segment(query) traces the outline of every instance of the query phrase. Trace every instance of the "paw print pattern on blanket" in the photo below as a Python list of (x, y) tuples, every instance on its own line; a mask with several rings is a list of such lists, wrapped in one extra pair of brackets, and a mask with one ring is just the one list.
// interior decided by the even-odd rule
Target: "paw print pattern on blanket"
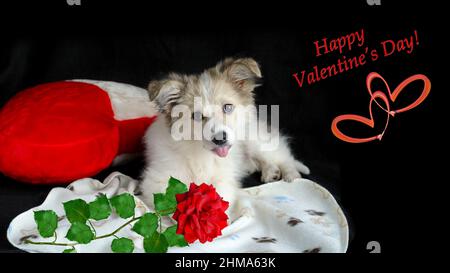
[(275, 238), (267, 237), (258, 237), (260, 238), (253, 237), (252, 239), (256, 241), (258, 243), (276, 243), (277, 240)]
[[(304, 211), (313, 217), (309, 218), (310, 222), (316, 225), (320, 225), (326, 228), (329, 228), (333, 223), (328, 220), (327, 217), (323, 217), (327, 214), (324, 212), (323, 212), (311, 209), (306, 210)], [(328, 237), (329, 233), (325, 231), (324, 231), (324, 235), (325, 233)]]
[(299, 219), (294, 217), (290, 217), (287, 223), (289, 226), (293, 226), (291, 227), (298, 225), (296, 224), (304, 223), (303, 221)]
[(320, 253), (321, 249), (321, 247), (316, 247), (318, 248), (307, 249), (302, 252), (304, 253)]
[(325, 212), (315, 211), (317, 210), (308, 209), (310, 210), (305, 210), (305, 213), (306, 211), (309, 215), (316, 216), (324, 216), (325, 214)]
[(288, 196), (280, 195), (273, 197), (277, 203), (290, 203), (295, 201), (295, 200)]

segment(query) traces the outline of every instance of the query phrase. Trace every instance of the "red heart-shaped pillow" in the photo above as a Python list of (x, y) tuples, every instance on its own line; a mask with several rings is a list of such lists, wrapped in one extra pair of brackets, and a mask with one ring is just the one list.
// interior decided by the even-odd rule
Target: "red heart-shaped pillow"
[[(141, 140), (147, 128), (154, 121), (156, 110), (143, 111), (130, 118), (120, 119), (116, 117), (122, 115), (123, 109), (141, 107), (152, 107), (143, 89), (123, 84), (109, 82), (65, 81), (40, 85), (20, 92), (7, 103), (0, 111), (0, 172), (10, 177), (24, 182), (49, 184), (70, 182), (77, 179), (94, 175), (110, 165), (117, 156), (122, 154), (139, 152), (141, 148)], [(143, 105), (143, 97), (148, 101)]]

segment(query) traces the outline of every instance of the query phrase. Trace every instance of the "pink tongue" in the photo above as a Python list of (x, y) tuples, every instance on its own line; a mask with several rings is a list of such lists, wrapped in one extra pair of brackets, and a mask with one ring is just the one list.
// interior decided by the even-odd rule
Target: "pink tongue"
[(226, 157), (230, 148), (230, 146), (225, 146), (223, 147), (219, 147), (214, 149), (214, 151), (218, 156), (222, 157)]

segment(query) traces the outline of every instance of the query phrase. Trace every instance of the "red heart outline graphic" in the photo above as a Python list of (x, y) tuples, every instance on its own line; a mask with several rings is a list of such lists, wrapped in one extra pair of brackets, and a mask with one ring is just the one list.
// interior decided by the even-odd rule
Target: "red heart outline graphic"
[(344, 141), (352, 143), (363, 143), (372, 141), (377, 139), (381, 140), (387, 128), (389, 123), (390, 115), (388, 114), (387, 115), (386, 123), (382, 133), (375, 136), (364, 138), (357, 138), (349, 136), (343, 133), (338, 127), (338, 123), (345, 121), (355, 121), (366, 125), (374, 129), (375, 123), (372, 111), (372, 105), (374, 101), (379, 105), (379, 103), (375, 100), (380, 97), (384, 102), (386, 104), (386, 108), (381, 108), (386, 109), (386, 113), (390, 112), (390, 108), (389, 101), (387, 97), (382, 91), (377, 91), (372, 94), (368, 109), (369, 109), (370, 119), (359, 115), (351, 114), (347, 114), (341, 115), (335, 118), (332, 123), (331, 128), (334, 135), (338, 138)]
[(380, 79), (386, 86), (389, 97), (392, 102), (395, 102), (399, 94), (403, 91), (405, 87), (409, 85), (409, 84), (418, 80), (422, 80), (424, 83), (424, 87), (421, 94), (415, 101), (408, 105), (398, 110), (394, 110), (390, 111), (381, 106), (376, 100), (376, 102), (379, 107), (385, 111), (387, 111), (392, 117), (397, 113), (405, 112), (412, 109), (416, 107), (424, 101), (429, 94), (431, 89), (431, 83), (428, 77), (422, 74), (417, 74), (409, 77), (399, 84), (394, 90), (394, 92), (391, 92), (390, 88), (385, 79), (381, 75), (376, 72), (371, 72), (367, 77), (366, 82), (366, 86), (368, 91), (371, 96), (373, 96), (372, 90), (371, 88), (371, 84), (374, 79)]

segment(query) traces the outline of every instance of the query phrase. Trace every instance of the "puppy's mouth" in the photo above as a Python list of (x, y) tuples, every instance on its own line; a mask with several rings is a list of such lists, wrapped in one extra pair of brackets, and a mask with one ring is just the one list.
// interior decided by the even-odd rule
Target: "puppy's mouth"
[(212, 150), (214, 153), (220, 157), (226, 157), (228, 154), (231, 147), (230, 145), (223, 145), (225, 146), (220, 146), (213, 149)]

